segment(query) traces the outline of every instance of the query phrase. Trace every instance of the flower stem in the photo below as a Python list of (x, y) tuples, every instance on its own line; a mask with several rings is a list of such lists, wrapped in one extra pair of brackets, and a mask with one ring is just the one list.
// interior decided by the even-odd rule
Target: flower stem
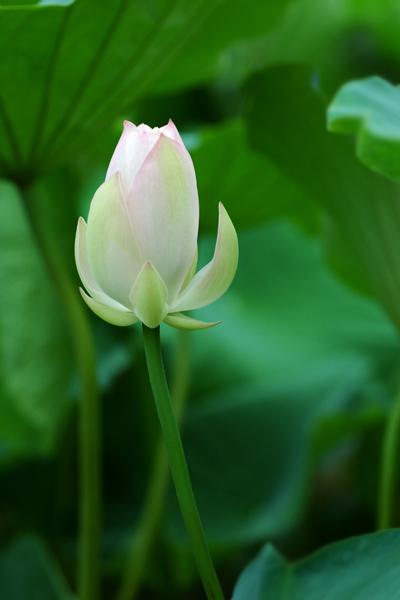
[[(144, 506), (139, 519), (139, 523), (130, 547), (120, 588), (115, 600), (134, 600), (137, 596), (151, 549), (163, 512), (164, 504), (169, 481), (169, 466), (166, 448), (161, 435), (157, 445), (149, 482), (146, 492)], [(178, 343), (171, 394), (176, 418), (179, 425), (184, 408), (189, 382), (189, 368), (190, 364), (189, 339), (187, 332), (178, 331)]]
[(378, 530), (389, 529), (392, 525), (396, 488), (396, 481), (398, 473), (398, 461), (400, 434), (400, 387), (395, 398), (393, 406), (388, 418), (386, 428), (384, 433), (381, 460), (381, 472), (380, 487), (378, 507)]
[(31, 186), (21, 188), (22, 197), (30, 226), (48, 271), (52, 279), (64, 308), (73, 344), (81, 385), (80, 423), (79, 436), (80, 484), (80, 555), (78, 559), (78, 590), (80, 600), (97, 600), (99, 588), (99, 562), (101, 495), (100, 444), (100, 422), (99, 395), (97, 383), (96, 362), (93, 338), (83, 304), (61, 256), (58, 247), (50, 231), (45, 227), (39, 210), (35, 189)]
[(150, 380), (153, 393), (168, 455), (177, 496), (198, 569), (208, 600), (223, 600), (223, 596), (218, 579), (216, 575), (195, 501), (192, 489), (181, 440), (170, 397), (162, 359), (160, 339), (160, 327), (151, 329), (143, 325), (144, 344)]

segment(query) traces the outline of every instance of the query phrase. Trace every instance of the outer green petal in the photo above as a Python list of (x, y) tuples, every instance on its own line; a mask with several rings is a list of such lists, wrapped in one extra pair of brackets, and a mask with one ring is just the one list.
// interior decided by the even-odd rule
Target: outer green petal
[(105, 294), (97, 283), (91, 270), (88, 258), (86, 238), (87, 226), (83, 218), (79, 218), (75, 241), (75, 258), (78, 272), (82, 282), (89, 293), (93, 300), (101, 304), (117, 310), (122, 310), (126, 308)]
[(168, 311), (168, 305), (166, 304), (167, 294), (167, 289), (164, 282), (150, 261), (144, 264), (144, 265), (131, 291), (130, 297), (135, 313), (144, 324), (150, 328), (155, 328), (162, 322)]
[(173, 311), (183, 311), (203, 307), (215, 301), (224, 294), (229, 287), (232, 281), (236, 271), (238, 262), (238, 245), (237, 234), (228, 214), (220, 202), (219, 209), (219, 226), (215, 252), (212, 261), (197, 273), (186, 288), (179, 296), (177, 300), (172, 306)]
[(80, 278), (85, 287), (92, 296), (94, 291), (100, 292), (101, 290), (99, 286), (95, 280), (89, 264), (87, 252), (86, 235), (87, 227), (86, 223), (82, 217), (79, 217), (75, 240), (75, 260)]
[(82, 296), (86, 303), (96, 315), (111, 324), (118, 326), (127, 326), (137, 322), (139, 319), (134, 314), (123, 307), (120, 308), (124, 310), (117, 310), (104, 305), (94, 300), (89, 296), (79, 287)]
[(142, 262), (131, 225), (124, 198), (120, 185), (120, 174), (119, 171), (99, 187), (92, 201), (89, 213), (86, 237), (88, 260), (95, 280), (99, 286), (107, 295), (129, 308), (129, 294), (142, 266)]
[(214, 326), (220, 323), (222, 321), (211, 323), (205, 322), (195, 319), (186, 316), (180, 313), (171, 313), (165, 317), (164, 322), (168, 325), (178, 329), (189, 330), (195, 330), (206, 329)]
[(190, 282), (194, 276), (196, 271), (198, 259), (198, 249), (196, 245), (196, 249), (194, 257), (191, 265), (183, 283), (180, 292), (181, 294), (183, 291), (187, 286)]

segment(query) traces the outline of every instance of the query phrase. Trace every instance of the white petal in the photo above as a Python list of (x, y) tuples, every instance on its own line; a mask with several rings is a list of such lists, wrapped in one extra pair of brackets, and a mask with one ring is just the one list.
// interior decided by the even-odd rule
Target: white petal
[(112, 177), (117, 171), (121, 172), (124, 166), (124, 159), (127, 137), (137, 131), (137, 127), (132, 123), (128, 121), (124, 121), (124, 126), (122, 134), (119, 140), (112, 157), (106, 174), (106, 180)]
[(82, 296), (86, 303), (96, 315), (111, 324), (118, 326), (127, 326), (137, 322), (139, 319), (134, 314), (123, 307), (120, 308), (123, 310), (117, 310), (104, 305), (96, 301), (89, 296), (79, 287)]
[(138, 171), (127, 199), (127, 204), (136, 240), (144, 262), (150, 261), (160, 274), (168, 289), (168, 304), (177, 297), (190, 266), (196, 249), (198, 225), (198, 197), (193, 164), (188, 153), (182, 144), (178, 143), (164, 135), (160, 135), (159, 139)]
[(166, 303), (167, 291), (165, 284), (159, 274), (151, 263), (147, 262), (143, 267), (133, 287), (130, 297), (135, 313), (139, 318), (147, 327), (154, 328), (160, 324), (168, 312), (168, 307)]
[(119, 184), (119, 173), (116, 173), (98, 189), (92, 201), (89, 213), (86, 236), (88, 260), (92, 274), (100, 289), (119, 303), (130, 308), (129, 295), (134, 282), (140, 270), (142, 262)]
[(182, 139), (175, 125), (171, 119), (170, 119), (167, 125), (164, 126), (160, 128), (160, 132), (161, 132), (168, 137), (169, 137), (177, 142), (181, 143), (184, 146)]
[(144, 131), (150, 133), (158, 133), (159, 129), (157, 127), (155, 128), (154, 129), (147, 125), (143, 123), (137, 127), (137, 130), (140, 132)]
[(118, 171), (121, 173), (121, 183), (124, 194), (126, 195), (131, 187), (137, 172), (148, 154), (157, 142), (160, 132), (153, 134), (151, 128), (141, 125), (137, 127), (129, 121), (124, 121), (124, 130), (115, 150), (106, 175), (106, 180)]
[(180, 313), (170, 313), (165, 317), (164, 322), (168, 325), (178, 329), (187, 330), (197, 330), (206, 329), (214, 326), (222, 322), (221, 321), (217, 322), (210, 323), (191, 318), (187, 316)]
[(219, 209), (219, 226), (215, 252), (212, 261), (197, 273), (172, 306), (172, 311), (184, 311), (202, 307), (207, 305), (213, 302), (223, 295), (230, 285), (236, 272), (238, 261), (238, 244), (236, 232), (227, 212), (220, 202)]

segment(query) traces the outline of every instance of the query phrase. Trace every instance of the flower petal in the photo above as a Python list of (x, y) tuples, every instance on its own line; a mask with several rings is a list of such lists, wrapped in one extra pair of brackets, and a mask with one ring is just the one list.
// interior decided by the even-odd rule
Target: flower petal
[(147, 327), (154, 328), (160, 324), (168, 312), (168, 307), (166, 303), (167, 295), (167, 289), (164, 282), (150, 261), (144, 264), (144, 265), (131, 291), (130, 298), (134, 308), (134, 312)]
[(79, 217), (75, 241), (75, 258), (78, 271), (80, 278), (86, 289), (95, 301), (101, 304), (117, 310), (126, 309), (119, 303), (108, 296), (102, 291), (94, 278), (93, 274), (91, 271), (87, 253), (86, 234), (87, 230), (87, 226), (83, 218)]
[(168, 325), (178, 329), (189, 330), (195, 330), (206, 329), (214, 326), (222, 322), (221, 321), (212, 323), (205, 322), (195, 319), (186, 316), (180, 313), (170, 313), (165, 317), (164, 322)]
[(228, 214), (221, 203), (219, 205), (219, 225), (216, 246), (214, 256), (211, 262), (198, 272), (180, 295), (175, 303), (170, 307), (175, 311), (183, 311), (203, 307), (215, 301), (224, 294), (229, 287), (232, 281), (236, 271), (238, 262), (238, 245), (237, 234)]
[(171, 119), (170, 119), (167, 125), (163, 126), (159, 130), (167, 136), (176, 141), (184, 145), (181, 137), (175, 125)]
[(127, 198), (127, 204), (136, 240), (144, 262), (150, 261), (158, 271), (168, 289), (168, 304), (177, 297), (190, 266), (194, 255), (197, 241), (198, 221), (198, 196), (193, 164), (188, 153), (183, 145), (161, 134), (157, 142), (139, 169)]
[(82, 217), (79, 217), (75, 240), (75, 258), (78, 272), (81, 280), (88, 292), (93, 296), (93, 292), (99, 292), (101, 291), (94, 277), (90, 268), (87, 252), (86, 236), (87, 228), (86, 223)]
[(137, 130), (136, 126), (128, 121), (124, 121), (123, 131), (112, 156), (109, 166), (107, 171), (105, 180), (107, 180), (119, 171), (121, 172), (124, 166), (124, 159), (127, 139), (129, 135), (131, 135)]
[(185, 289), (194, 276), (196, 271), (198, 259), (198, 249), (196, 245), (196, 249), (194, 257), (192, 263), (183, 283), (181, 288), (180, 293)]
[(118, 172), (98, 188), (92, 201), (89, 213), (86, 237), (88, 261), (91, 272), (100, 289), (108, 295), (126, 307), (130, 308), (129, 295), (132, 287), (142, 266), (142, 262), (131, 225), (121, 189)]
[(111, 160), (107, 171), (106, 180), (118, 171), (120, 172), (123, 191), (126, 195), (131, 187), (137, 172), (149, 153), (156, 143), (160, 135), (160, 131), (158, 128), (152, 129), (150, 127), (141, 125), (137, 127), (132, 123), (128, 121), (124, 121), (124, 130), (115, 150)]
[(82, 296), (89, 308), (98, 316), (110, 324), (118, 326), (127, 326), (137, 322), (139, 319), (134, 314), (123, 307), (119, 310), (104, 305), (96, 301), (89, 296), (79, 287)]

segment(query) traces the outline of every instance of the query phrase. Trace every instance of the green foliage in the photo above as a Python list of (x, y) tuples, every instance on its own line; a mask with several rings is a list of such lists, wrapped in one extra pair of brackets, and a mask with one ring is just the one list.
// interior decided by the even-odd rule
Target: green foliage
[(357, 141), (357, 154), (360, 160), (372, 169), (400, 183), (400, 166), (398, 157), (400, 146), (399, 106), (400, 100), (400, 92), (399, 88), (378, 77), (374, 77), (365, 80), (348, 83), (338, 92), (328, 110), (328, 123), (330, 131), (355, 134)]
[(225, 52), (223, 77), (242, 83), (252, 72), (278, 64), (293, 63), (320, 66), (325, 64), (334, 45), (346, 25), (348, 8), (346, 0), (331, 0), (327, 2), (321, 2), (317, 0), (304, 0), (300, 2), (291, 2), (276, 27), (255, 40), (243, 41)]
[(33, 536), (26, 536), (18, 539), (5, 551), (0, 556), (0, 588), (3, 600), (61, 600), (76, 600), (75, 596), (70, 592), (54, 559), (49, 553), (43, 541)]
[(2, 444), (1, 458), (22, 454), (28, 455), (43, 454), (53, 451), (59, 441), (60, 429), (70, 411), (73, 398), (71, 392), (72, 360), (69, 336), (62, 310), (33, 240), (23, 211), (18, 193), (14, 187), (3, 182), (0, 186), (0, 234), (1, 242), (0, 265), (1, 294), (0, 303), (1, 400), (0, 407), (0, 436)]
[[(400, 268), (400, 230), (398, 225), (400, 214), (400, 191), (398, 186), (366, 169), (359, 164), (346, 140), (330, 135), (326, 130), (324, 105), (313, 86), (312, 72), (308, 69), (290, 66), (276, 68), (253, 77), (247, 85), (247, 92), (251, 100), (251, 107), (248, 114), (248, 126), (249, 138), (253, 147), (263, 152), (301, 186), (332, 215), (350, 245), (374, 292), (386, 308), (396, 325), (400, 328), (400, 316), (398, 298), (400, 293), (398, 273)], [(261, 127), (265, 133), (262, 137), (258, 134)]]
[[(226, 596), (260, 544), (273, 541), (279, 553), (269, 544), (241, 575), (232, 600), (398, 598), (398, 531), (364, 536), (375, 528), (382, 435), (399, 381), (400, 276), (399, 105), (398, 77), (400, 56), (398, 46), (399, 13), (397, 0), (283, 0), (153, 0), (43, 0), (39, 3), (8, 0), (0, 6), (0, 363), (0, 596), (6, 600), (73, 600), (63, 575), (75, 591), (74, 568), (79, 561), (77, 531), (77, 405), (81, 384), (61, 293), (43, 258), (29, 217), (34, 211), (77, 289), (73, 250), (77, 217), (86, 217), (90, 201), (103, 179), (125, 118), (159, 127), (173, 117), (194, 160), (200, 199), (200, 264), (205, 264), (213, 254), (219, 202), (223, 203), (239, 233), (240, 261), (235, 281), (225, 297), (195, 315), (207, 321), (223, 320), (218, 327), (190, 335), (190, 381), (182, 435), (195, 494)], [(148, 383), (139, 326), (116, 329), (86, 313), (96, 342), (98, 382), (102, 393), (104, 498), (102, 540), (102, 599), (113, 598), (144, 505), (159, 428)], [(172, 488), (142, 575), (143, 597), (153, 600), (203, 597)], [(168, 379), (181, 380), (174, 355), (179, 340), (167, 326), (162, 330)], [(22, 201), (21, 188), (35, 180), (36, 207)]]
[(388, 600), (397, 600), (400, 571), (396, 553), (400, 539), (399, 531), (390, 531), (344, 541), (326, 548), (306, 559), (293, 565), (288, 565), (272, 547), (267, 545), (241, 576), (234, 593), (232, 600), (299, 600), (305, 598), (312, 600), (321, 598), (321, 592), (326, 600), (338, 600), (350, 598), (357, 600), (380, 600), (383, 596)]
[(159, 0), (150, 4), (145, 0), (105, 0), (100, 3), (94, 0), (80, 0), (67, 7), (43, 5), (40, 9), (0, 10), (0, 48), (7, 51), (8, 60), (2, 61), (0, 69), (1, 92), (0, 115), (0, 165), (4, 174), (20, 179), (26, 179), (60, 165), (71, 158), (107, 127), (145, 93), (183, 87), (211, 77), (216, 59), (221, 51), (238, 39), (255, 37), (268, 29), (286, 6), (286, 2), (273, 1), (266, 3), (251, 0), (243, 11), (243, 0), (216, 0), (206, 5), (203, 0), (192, 1), (189, 6), (184, 1)]
[(309, 201), (303, 190), (287, 179), (275, 165), (250, 149), (246, 143), (244, 125), (240, 119), (201, 131), (200, 138), (191, 152), (196, 170), (201, 207), (201, 231), (216, 230), (216, 208), (219, 201), (223, 203), (234, 223), (241, 227), (248, 227), (283, 214), (304, 211)]
[[(297, 522), (304, 509), (304, 501), (308, 492), (311, 448), (315, 431), (325, 421), (325, 438), (337, 429), (333, 418), (349, 410), (355, 390), (363, 390), (384, 361), (399, 356), (399, 346), (390, 324), (374, 302), (350, 292), (326, 270), (319, 245), (282, 222), (240, 235), (241, 263), (230, 293), (213, 305), (201, 311), (201, 318), (213, 319), (224, 318), (221, 327), (194, 339), (194, 387), (200, 396), (196, 405), (188, 410), (184, 431), (184, 442), (200, 509), (209, 539), (218, 543), (255, 541), (279, 534)], [(357, 428), (370, 403), (365, 396), (343, 436), (348, 438)], [(376, 409), (369, 423), (381, 422), (382, 412)]]

